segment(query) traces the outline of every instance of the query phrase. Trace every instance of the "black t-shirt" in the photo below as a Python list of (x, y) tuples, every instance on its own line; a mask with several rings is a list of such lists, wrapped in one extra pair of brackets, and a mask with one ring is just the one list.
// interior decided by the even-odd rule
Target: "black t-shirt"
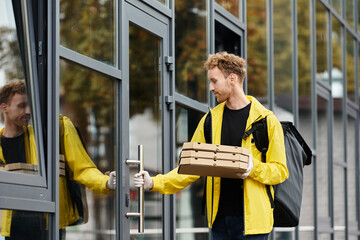
[[(237, 146), (241, 146), (242, 142), (242, 137), (245, 131), (246, 124), (249, 114), (251, 103), (241, 109), (237, 110), (231, 110), (225, 106), (223, 117), (221, 137), (221, 144), (224, 145)], [(243, 180), (239, 179), (221, 178), (221, 188), (219, 204), (218, 213), (219, 216), (237, 216), (242, 215), (243, 211)]]
[(6, 164), (22, 162), (20, 163), (26, 163), (25, 143), (24, 134), (22, 134), (18, 136), (13, 138), (9, 138), (2, 136), (1, 137), (1, 145), (6, 163)]
[[(34, 212), (20, 211), (14, 210), (12, 213), (11, 232), (10, 234), (11, 238), (6, 239), (46, 239), (40, 236), (45, 233), (46, 229), (45, 226), (42, 226), (46, 220), (40, 218), (44, 218), (44, 214)], [(1, 147), (3, 151), (3, 155), (7, 164), (22, 162), (20, 163), (26, 163), (25, 142), (24, 133), (14, 138), (8, 138), (1, 135)]]

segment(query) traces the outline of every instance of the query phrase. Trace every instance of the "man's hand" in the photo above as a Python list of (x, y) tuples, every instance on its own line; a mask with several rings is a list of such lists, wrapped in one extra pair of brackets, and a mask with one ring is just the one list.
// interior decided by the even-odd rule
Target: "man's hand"
[(115, 190), (116, 188), (116, 173), (117, 172), (113, 171), (108, 174), (109, 176), (109, 180), (107, 181), (106, 186), (108, 189)]
[(139, 187), (144, 186), (144, 189), (148, 190), (153, 188), (153, 182), (148, 172), (146, 171), (140, 171), (140, 172), (134, 175), (134, 182), (136, 187)]
[(249, 160), (247, 171), (243, 173), (236, 173), (236, 174), (239, 178), (243, 179), (247, 178), (250, 173), (251, 172), (253, 168), (253, 163), (252, 156), (250, 153), (249, 158), (248, 162)]

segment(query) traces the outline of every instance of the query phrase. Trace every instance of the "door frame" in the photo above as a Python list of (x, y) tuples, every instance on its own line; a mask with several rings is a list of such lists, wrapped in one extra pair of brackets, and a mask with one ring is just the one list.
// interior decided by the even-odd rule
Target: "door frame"
[[(161, 86), (161, 99), (162, 135), (162, 160), (162, 171), (166, 173), (172, 154), (172, 134), (167, 134), (172, 132), (171, 125), (171, 121), (173, 112), (167, 103), (171, 92), (170, 75), (166, 62), (169, 58), (170, 41), (169, 34), (169, 19), (160, 14), (145, 4), (139, 8), (125, 1), (124, 1), (121, 8), (122, 10), (120, 46), (120, 63), (122, 71), (122, 80), (118, 88), (118, 115), (117, 115), (119, 143), (119, 154), (117, 167), (119, 188), (117, 192), (116, 203), (117, 214), (116, 219), (118, 223), (116, 227), (117, 239), (130, 239), (130, 219), (126, 217), (126, 213), (129, 212), (129, 196), (130, 184), (129, 167), (125, 162), (130, 156), (130, 141), (129, 122), (130, 118), (129, 113), (130, 108), (129, 103), (130, 97), (129, 92), (130, 86), (129, 77), (130, 73), (129, 66), (129, 24), (132, 23), (136, 25), (161, 39)], [(163, 230), (162, 234), (164, 239), (172, 239), (169, 234), (174, 234), (175, 221), (171, 221), (175, 211), (174, 207), (170, 207), (173, 196), (163, 196), (162, 201), (162, 211), (163, 221), (162, 226)], [(145, 154), (145, 162), (146, 160), (146, 152)]]

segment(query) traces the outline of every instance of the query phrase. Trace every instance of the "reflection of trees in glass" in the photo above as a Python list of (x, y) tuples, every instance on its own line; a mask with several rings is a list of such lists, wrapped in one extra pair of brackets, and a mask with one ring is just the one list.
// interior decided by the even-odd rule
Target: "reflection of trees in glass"
[(327, 34), (327, 12), (324, 6), (318, 1), (316, 1), (316, 63), (317, 73), (322, 73), (328, 70), (327, 65), (327, 41), (328, 43)]
[(241, 0), (217, 0), (215, 1), (225, 9), (238, 18), (240, 17), (240, 8), (239, 1)]
[(355, 20), (354, 11), (354, 1), (352, 0), (344, 0), (345, 4), (345, 18), (347, 23), (350, 27), (354, 28), (354, 18)]
[(130, 99), (134, 99), (134, 101), (130, 101), (130, 118), (135, 115), (144, 113), (144, 110), (151, 109), (152, 111), (153, 120), (162, 120), (158, 118), (159, 108), (159, 98), (161, 95), (160, 72), (160, 40), (156, 37), (148, 32), (137, 27), (131, 24), (129, 28), (129, 67), (130, 79), (129, 77), (130, 85)]
[(115, 52), (115, 34), (114, 11), (114, 5), (113, 0), (95, 0), (83, 1), (61, 0), (60, 3), (60, 42), (62, 45), (80, 53), (100, 61), (111, 64), (114, 64)]
[(256, 97), (265, 97), (267, 94), (268, 79), (267, 68), (267, 38), (266, 15), (267, 17), (266, 8), (267, 0), (254, 0), (252, 1), (247, 1), (247, 59), (248, 71), (247, 75), (248, 87), (248, 93)]
[[(68, 116), (79, 129), (84, 140), (87, 149), (93, 161), (102, 172), (114, 169), (114, 165), (115, 153), (114, 149), (115, 143), (115, 86), (114, 81), (98, 73), (63, 60), (60, 63), (60, 102), (60, 113)], [(94, 203), (95, 219), (106, 219), (106, 221), (95, 221), (96, 229), (110, 229), (110, 226), (113, 222), (114, 217), (113, 210), (114, 203), (112, 195), (100, 196), (90, 194), (88, 197), (94, 196)], [(106, 206), (106, 212), (104, 212), (102, 206)], [(96, 239), (108, 239), (100, 236)]]
[(346, 62), (347, 90), (348, 97), (353, 100), (355, 99), (355, 48), (355, 44), (353, 36), (347, 31), (346, 34)]
[(298, 62), (298, 69), (299, 91), (299, 96), (308, 96), (310, 99), (311, 91), (311, 68), (310, 35), (311, 28), (310, 27), (309, 0), (297, 0), (297, 18), (298, 24), (297, 22), (298, 38), (298, 50), (297, 54)]
[[(113, 147), (104, 153), (111, 155), (100, 156), (99, 149), (103, 143), (108, 147), (114, 145), (113, 141), (115, 112), (114, 100), (115, 92), (114, 82), (90, 70), (82, 68), (78, 66), (69, 64), (68, 62), (62, 61), (61, 64), (61, 106), (62, 108), (61, 113), (70, 117), (74, 124), (78, 126), (82, 135), (86, 143), (91, 143), (92, 160), (97, 164), (104, 158), (109, 161), (113, 161), (114, 157)], [(112, 169), (113, 165), (108, 166)], [(91, 130), (89, 127), (91, 124)]]
[(180, 93), (202, 102), (207, 102), (207, 81), (205, 72), (203, 66), (203, 64), (207, 57), (207, 30), (206, 26), (207, 16), (207, 8), (206, 1), (202, 0), (196, 0), (192, 1), (175, 1), (175, 18), (176, 24), (175, 37), (176, 47), (175, 45), (176, 67), (176, 90)]
[(332, 60), (333, 68), (336, 68), (342, 71), (342, 40), (341, 25), (339, 21), (334, 17), (332, 17), (332, 35), (331, 33), (332, 39)]
[[(293, 83), (292, 78), (292, 37), (290, 33), (292, 32), (292, 5), (291, 1), (285, 0), (277, 0), (273, 2), (274, 6), (273, 7), (274, 11), (273, 18), (274, 50), (274, 71), (275, 95), (281, 95), (285, 94), (291, 96), (292, 92), (292, 87)], [(291, 97), (289, 100), (291, 101)]]
[(6, 79), (10, 80), (13, 79), (24, 79), (24, 74), (23, 67), (21, 59), (20, 50), (18, 40), (16, 34), (17, 34), (15, 29), (11, 29), (7, 27), (0, 27), (0, 70), (4, 71)]

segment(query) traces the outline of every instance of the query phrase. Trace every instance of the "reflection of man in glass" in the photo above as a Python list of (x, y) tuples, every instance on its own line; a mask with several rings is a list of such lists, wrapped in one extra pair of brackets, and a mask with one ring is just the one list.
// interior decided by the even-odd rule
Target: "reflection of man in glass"
[[(24, 80), (13, 80), (0, 89), (0, 107), (4, 117), (5, 126), (0, 132), (1, 136), (0, 153), (0, 161), (3, 164), (16, 163), (38, 164), (34, 134), (32, 127), (27, 125), (30, 119), (30, 109), (28, 103), (25, 84)], [(69, 118), (60, 116), (61, 132), (63, 141), (65, 160), (68, 171), (69, 178), (73, 179), (99, 194), (105, 194), (116, 188), (116, 176), (115, 172), (111, 172), (108, 177), (99, 171), (86, 152), (79, 137), (75, 128)], [(30, 239), (47, 239), (47, 220), (43, 213), (35, 213), (23, 211), (15, 211), (3, 210), (1, 233), (7, 239), (19, 239), (23, 240)], [(62, 176), (59, 179), (60, 203), (60, 211), (59, 228), (62, 229), (76, 222), (79, 218), (79, 214), (72, 201), (68, 190), (66, 177)], [(60, 231), (61, 234), (65, 231)]]

